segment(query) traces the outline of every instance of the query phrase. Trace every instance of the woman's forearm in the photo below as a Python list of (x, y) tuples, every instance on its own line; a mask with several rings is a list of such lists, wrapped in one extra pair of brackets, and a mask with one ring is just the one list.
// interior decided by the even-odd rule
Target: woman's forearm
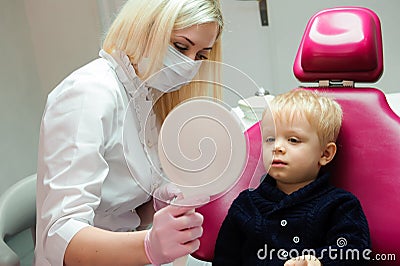
[(105, 265), (142, 265), (149, 264), (149, 261), (146, 255), (144, 247), (144, 239), (147, 231), (133, 232), (112, 232), (93, 227), (86, 227), (78, 232), (72, 239), (67, 247), (64, 257), (64, 265), (68, 266), (81, 265), (94, 265), (98, 266)]

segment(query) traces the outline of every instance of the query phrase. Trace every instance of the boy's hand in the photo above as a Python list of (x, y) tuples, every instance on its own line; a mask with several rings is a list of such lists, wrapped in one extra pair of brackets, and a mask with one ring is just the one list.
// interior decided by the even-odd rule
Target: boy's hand
[(314, 256), (310, 255), (305, 255), (307, 256), (301, 256), (294, 258), (291, 259), (285, 262), (284, 266), (320, 266), (322, 265), (320, 261)]

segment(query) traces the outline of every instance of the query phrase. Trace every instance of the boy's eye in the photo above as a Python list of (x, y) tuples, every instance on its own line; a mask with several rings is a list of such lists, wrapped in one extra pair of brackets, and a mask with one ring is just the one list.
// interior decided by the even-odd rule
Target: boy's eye
[(289, 142), (294, 143), (300, 143), (300, 140), (296, 138), (292, 137), (288, 139)]
[(273, 137), (269, 137), (265, 139), (266, 144), (267, 143), (271, 143), (275, 141), (275, 138)]

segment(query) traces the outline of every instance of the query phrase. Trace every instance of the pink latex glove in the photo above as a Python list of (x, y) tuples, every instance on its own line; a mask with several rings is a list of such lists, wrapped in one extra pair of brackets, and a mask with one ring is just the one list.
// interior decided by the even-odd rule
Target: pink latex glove
[(182, 197), (182, 193), (180, 189), (172, 183), (168, 183), (161, 186), (154, 191), (153, 196), (153, 204), (155, 211), (157, 211), (169, 205), (173, 199), (177, 198), (178, 196)]
[(200, 247), (200, 241), (197, 239), (202, 236), (203, 230), (201, 226), (203, 222), (203, 216), (195, 211), (193, 206), (202, 204), (210, 200), (204, 198), (192, 200), (190, 204), (185, 200), (178, 198), (177, 205), (180, 200), (182, 205), (192, 205), (192, 206), (184, 206), (170, 205), (161, 209), (155, 213), (152, 227), (147, 233), (144, 242), (145, 250), (148, 258), (153, 265), (159, 265), (171, 262), (178, 258), (195, 252)]

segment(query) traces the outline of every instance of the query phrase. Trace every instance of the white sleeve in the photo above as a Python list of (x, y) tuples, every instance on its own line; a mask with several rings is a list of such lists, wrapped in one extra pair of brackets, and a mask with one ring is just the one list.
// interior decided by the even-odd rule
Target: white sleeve
[(69, 242), (78, 231), (87, 226), (93, 225), (94, 211), (100, 203), (102, 193), (101, 188), (109, 170), (108, 165), (104, 158), (105, 149), (109, 138), (117, 125), (116, 89), (110, 88), (110, 84), (118, 86), (102, 77), (97, 79), (80, 74), (79, 78), (74, 78), (74, 74), (62, 82), (49, 97), (41, 126), (38, 162), (38, 187), (37, 194), (38, 214), (37, 223), (38, 236), (37, 243), (50, 265), (63, 265), (64, 252)]

